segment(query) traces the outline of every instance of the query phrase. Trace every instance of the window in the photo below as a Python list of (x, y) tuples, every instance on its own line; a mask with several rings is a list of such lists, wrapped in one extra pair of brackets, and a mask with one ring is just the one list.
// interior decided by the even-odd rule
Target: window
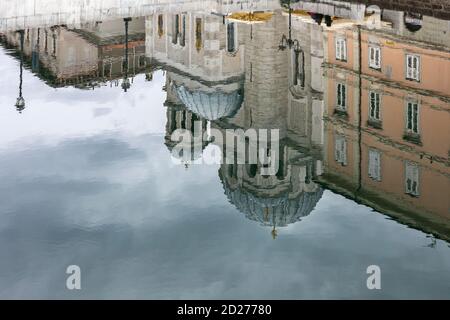
[(336, 55), (336, 60), (345, 61), (347, 60), (347, 49), (346, 40), (343, 38), (337, 38), (336, 41), (336, 49), (335, 47)]
[(369, 95), (369, 119), (375, 121), (381, 121), (380, 110), (380, 94), (375, 92), (370, 92)]
[(202, 47), (202, 19), (200, 18), (196, 18), (195, 28), (196, 40), (196, 47), (197, 51), (200, 51)]
[(408, 161), (406, 162), (405, 163), (405, 192), (410, 195), (415, 196), (419, 196), (419, 168), (417, 164)]
[(181, 18), (182, 24), (182, 30), (180, 42), (180, 45), (184, 47), (186, 43), (186, 16), (184, 13)]
[(161, 14), (159, 15), (158, 16), (158, 36), (161, 38), (164, 34), (164, 24), (163, 15)]
[(121, 72), (128, 71), (130, 66), (130, 62), (129, 58), (128, 60), (124, 57), (123, 59), (122, 57)]
[(416, 55), (412, 55), (408, 54), (406, 56), (406, 79), (410, 80), (419, 81), (420, 81), (420, 57)]
[(369, 161), (368, 174), (370, 178), (377, 181), (381, 181), (381, 152), (375, 149), (370, 148), (372, 149), (369, 149)]
[(381, 48), (378, 46), (369, 46), (369, 67), (377, 70), (381, 69)]
[(293, 85), (295, 86), (300, 85), (303, 89), (305, 86), (305, 59), (303, 50), (293, 50), (292, 56), (293, 64)]
[(346, 111), (346, 105), (347, 107), (346, 100), (346, 85), (341, 83), (338, 83), (337, 85), (336, 96), (336, 107), (337, 109), (342, 111)]
[(110, 63), (104, 62), (103, 67), (103, 77), (111, 77), (112, 67), (112, 63)]
[(227, 26), (227, 50), (229, 53), (233, 53), (236, 51), (235, 34), (235, 24), (233, 23), (229, 23)]
[(336, 135), (335, 140), (335, 161), (339, 163), (343, 166), (347, 166), (347, 142), (344, 137), (340, 135)]
[(139, 67), (145, 67), (146, 65), (146, 59), (145, 55), (141, 55), (140, 57), (139, 55), (139, 61), (138, 59)]
[(180, 17), (179, 15), (175, 15), (174, 18), (173, 28), (172, 41), (173, 44), (177, 44), (178, 43), (178, 39), (180, 35)]
[(406, 132), (412, 134), (419, 134), (419, 106), (417, 102), (407, 102), (406, 119)]

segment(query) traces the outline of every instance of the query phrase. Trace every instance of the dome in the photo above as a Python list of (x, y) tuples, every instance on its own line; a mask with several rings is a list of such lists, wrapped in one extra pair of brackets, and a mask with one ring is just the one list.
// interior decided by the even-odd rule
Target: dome
[(293, 199), (289, 199), (287, 194), (281, 195), (276, 197), (264, 198), (256, 196), (242, 188), (232, 190), (224, 180), (224, 185), (225, 193), (232, 204), (250, 220), (256, 221), (266, 226), (271, 226), (284, 227), (299, 221), (304, 217), (309, 215), (314, 209), (323, 194), (323, 189), (319, 187), (313, 192), (303, 192), (297, 197)]
[(242, 105), (243, 97), (240, 90), (233, 91), (229, 93), (220, 91), (211, 92), (197, 91), (192, 92), (183, 86), (175, 86), (176, 91), (179, 98), (186, 108), (203, 118), (212, 121), (227, 117), (234, 116), (241, 106)]

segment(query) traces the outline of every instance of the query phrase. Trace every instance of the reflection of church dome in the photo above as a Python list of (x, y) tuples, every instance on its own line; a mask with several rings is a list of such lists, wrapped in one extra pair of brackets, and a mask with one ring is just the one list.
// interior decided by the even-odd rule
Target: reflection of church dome
[(230, 202), (250, 220), (257, 221), (266, 226), (271, 226), (284, 227), (290, 224), (300, 221), (302, 217), (308, 216), (314, 209), (316, 205), (322, 196), (323, 192), (322, 188), (318, 187), (314, 192), (303, 192), (294, 199), (290, 199), (287, 193), (274, 197), (270, 197), (264, 198), (256, 196), (243, 188), (232, 189), (224, 179), (222, 179), (224, 186), (225, 192)]
[(240, 90), (230, 92), (214, 91), (216, 92), (192, 91), (183, 86), (175, 86), (176, 91), (179, 98), (186, 108), (203, 118), (211, 121), (226, 117), (234, 116), (241, 106), (242, 105), (243, 97)]

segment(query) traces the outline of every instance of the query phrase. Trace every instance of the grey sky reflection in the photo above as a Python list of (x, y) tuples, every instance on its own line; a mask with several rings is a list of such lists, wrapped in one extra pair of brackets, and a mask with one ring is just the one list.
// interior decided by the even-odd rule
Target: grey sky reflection
[[(445, 243), (439, 241), (435, 249), (426, 248), (427, 240), (424, 234), (401, 225), (351, 201), (327, 191), (312, 214), (297, 224), (281, 229), (279, 239), (272, 240), (269, 229), (247, 220), (227, 202), (215, 166), (193, 166), (188, 170), (171, 164), (161, 137), (145, 135), (127, 140), (113, 135), (70, 141), (29, 151), (1, 152), (0, 167), (9, 169), (1, 174), (0, 193), (5, 201), (1, 201), (0, 252), (0, 296), (11, 298), (94, 298), (269, 298), (275, 296), (280, 298), (445, 297), (449, 291), (448, 282), (442, 276), (450, 266), (449, 249)], [(383, 271), (383, 291), (370, 293), (365, 286), (365, 268), (371, 264), (379, 264)], [(82, 290), (76, 293), (65, 290), (65, 267), (70, 264), (79, 264), (83, 270)], [(115, 157), (101, 157), (110, 153), (98, 150), (113, 150)], [(423, 292), (416, 292), (414, 288), (423, 288)]]
[[(143, 76), (137, 76), (130, 92), (126, 95), (119, 89), (104, 87), (91, 91), (81, 91), (71, 88), (54, 90), (26, 71), (23, 85), (28, 107), (19, 116), (14, 107), (18, 64), (0, 50), (0, 73), (13, 76), (0, 77), (0, 283), (1, 298), (305, 298), (415, 298), (448, 297), (450, 290), (450, 250), (445, 242), (438, 241), (435, 249), (425, 247), (430, 242), (424, 234), (387, 219), (382, 215), (333, 193), (326, 191), (312, 213), (300, 222), (279, 230), (279, 237), (274, 241), (270, 234), (270, 229), (248, 220), (229, 203), (222, 187), (216, 166), (193, 166), (188, 169), (172, 164), (163, 136), (166, 118), (162, 88), (165, 78), (162, 72), (156, 72), (152, 82), (145, 82)], [(77, 263), (82, 269), (82, 291), (70, 292), (65, 289), (66, 266)], [(371, 292), (366, 289), (366, 266), (377, 263), (382, 269), (382, 292)]]

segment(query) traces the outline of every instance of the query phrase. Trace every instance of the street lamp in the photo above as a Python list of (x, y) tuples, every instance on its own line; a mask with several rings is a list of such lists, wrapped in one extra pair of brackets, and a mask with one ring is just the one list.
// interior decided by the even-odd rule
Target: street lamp
[(125, 25), (125, 64), (124, 68), (125, 72), (124, 77), (122, 84), (122, 88), (126, 93), (131, 86), (128, 76), (129, 50), (129, 45), (128, 32), (129, 22), (133, 19), (131, 18), (126, 18), (124, 19)]
[(23, 77), (23, 64), (24, 44), (24, 30), (19, 30), (21, 31), (18, 31), (20, 35), (20, 73), (19, 92), (19, 96), (16, 101), (15, 106), (18, 112), (21, 113), (25, 108), (25, 100), (23, 97), (22, 91)]
[(288, 36), (287, 36), (283, 34), (282, 37), (279, 47), (279, 50), (283, 51), (287, 49), (287, 48), (292, 49), (293, 47), (295, 51), (301, 51), (300, 44), (300, 42), (296, 39), (292, 39), (292, 13), (293, 9), (291, 7), (291, 0), (289, 0), (288, 3), (289, 22), (288, 31)]
[(293, 85), (300, 85), (303, 89), (305, 85), (304, 62), (304, 52), (301, 47), (299, 39), (292, 39), (292, 15), (291, 0), (289, 0), (288, 4), (289, 14), (289, 21), (288, 32), (289, 30), (288, 36), (283, 34), (279, 46), (279, 51), (284, 51), (287, 49), (293, 49), (294, 53), (293, 60), (295, 64), (294, 69), (295, 71)]

